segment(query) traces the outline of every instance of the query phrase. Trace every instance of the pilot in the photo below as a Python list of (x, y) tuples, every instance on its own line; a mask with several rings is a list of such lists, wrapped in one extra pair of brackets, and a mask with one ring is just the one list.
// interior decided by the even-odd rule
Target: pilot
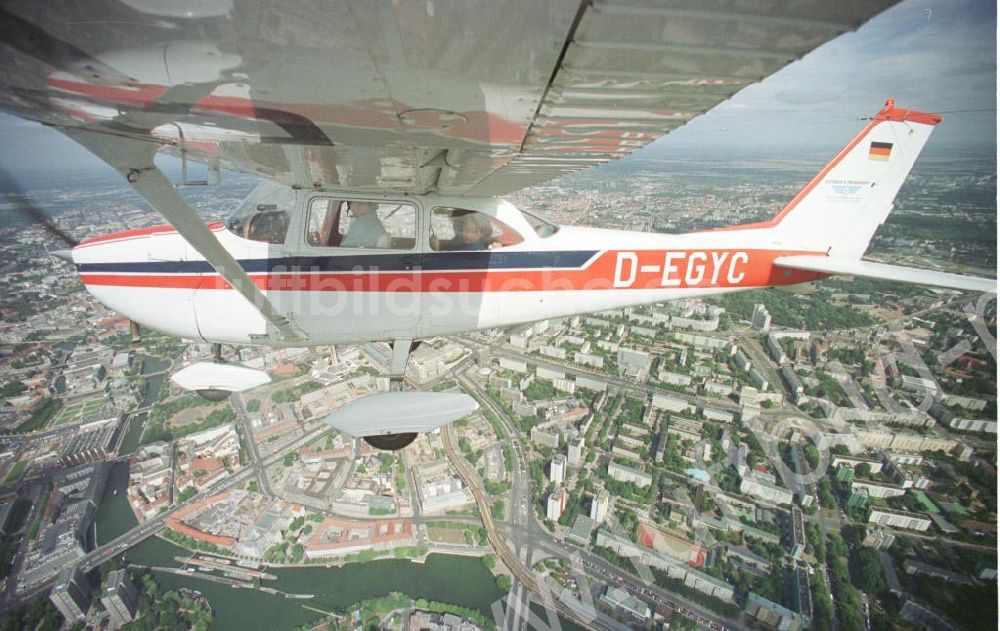
[(493, 227), (488, 217), (477, 212), (465, 215), (456, 222), (455, 238), (443, 241), (438, 240), (436, 236), (432, 236), (432, 248), (436, 250), (455, 251), (470, 251), (491, 249), (499, 246), (491, 238)]
[(347, 233), (340, 243), (341, 247), (358, 247), (365, 248), (388, 247), (389, 236), (376, 212), (378, 204), (370, 202), (351, 202), (349, 208), (354, 216)]

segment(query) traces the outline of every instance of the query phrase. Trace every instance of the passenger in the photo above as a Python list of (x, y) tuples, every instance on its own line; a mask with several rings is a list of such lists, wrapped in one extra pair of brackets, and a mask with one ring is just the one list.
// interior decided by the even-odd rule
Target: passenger
[(344, 238), (340, 243), (341, 247), (359, 247), (363, 248), (390, 247), (384, 243), (389, 242), (389, 236), (377, 214), (377, 204), (370, 202), (351, 202), (349, 208), (353, 215), (353, 219)]
[(461, 218), (456, 224), (456, 233), (455, 238), (443, 241), (438, 240), (436, 236), (432, 236), (432, 248), (436, 250), (455, 251), (471, 251), (491, 249), (496, 246), (491, 237), (493, 229), (492, 223), (486, 215), (479, 213), (470, 213)]

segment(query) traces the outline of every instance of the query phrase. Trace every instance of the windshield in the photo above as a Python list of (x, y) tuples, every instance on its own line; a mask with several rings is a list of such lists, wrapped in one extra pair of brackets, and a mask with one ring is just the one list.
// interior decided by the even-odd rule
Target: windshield
[(265, 182), (256, 188), (226, 220), (226, 226), (229, 231), (245, 239), (275, 244), (284, 243), (292, 210), (295, 202), (295, 192), (292, 188), (273, 182)]
[(521, 213), (532, 228), (539, 237), (544, 238), (554, 235), (560, 227), (526, 211), (520, 210)]

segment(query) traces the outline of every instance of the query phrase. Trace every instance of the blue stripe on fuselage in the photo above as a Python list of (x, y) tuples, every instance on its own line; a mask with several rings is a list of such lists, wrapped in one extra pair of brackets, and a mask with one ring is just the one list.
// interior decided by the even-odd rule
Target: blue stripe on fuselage
[[(328, 272), (351, 272), (360, 269), (368, 271), (410, 271), (416, 267), (426, 271), (487, 270), (546, 268), (579, 269), (598, 251), (552, 251), (530, 252), (478, 251), (474, 252), (433, 252), (423, 253), (401, 252), (355, 255), (282, 257), (239, 260), (240, 264), (247, 273)], [(206, 261), (149, 261), (145, 262), (87, 263), (76, 264), (79, 273), (129, 273), (196, 274), (216, 273)]]

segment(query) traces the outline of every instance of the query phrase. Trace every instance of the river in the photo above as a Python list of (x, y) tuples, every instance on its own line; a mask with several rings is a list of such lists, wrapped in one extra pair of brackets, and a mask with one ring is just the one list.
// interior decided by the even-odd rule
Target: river
[[(490, 605), (504, 594), (496, 587), (493, 577), (478, 558), (431, 554), (424, 564), (403, 560), (388, 560), (351, 564), (342, 568), (308, 567), (266, 570), (279, 578), (264, 582), (265, 586), (291, 593), (315, 594), (315, 598), (304, 600), (291, 599), (246, 589), (238, 589), (190, 577), (156, 572), (156, 579), (167, 589), (186, 587), (197, 589), (209, 598), (214, 614), (212, 628), (222, 631), (241, 631), (252, 628), (291, 629), (317, 619), (321, 614), (305, 607), (327, 611), (341, 609), (359, 601), (397, 591), (413, 597), (452, 603), (476, 609), (490, 617)], [(162, 566), (180, 566), (173, 557), (189, 555), (184, 549), (158, 538), (152, 538), (126, 552), (126, 561), (139, 565)]]
[[(133, 528), (138, 524), (127, 502), (127, 489), (129, 478), (129, 465), (127, 461), (119, 461), (112, 465), (104, 495), (95, 516), (97, 544), (102, 545)], [(119, 451), (120, 455), (129, 455), (135, 452), (138, 447), (146, 419), (146, 413), (131, 417), (129, 427)], [(139, 407), (145, 407), (157, 399), (166, 376), (164, 373), (147, 378), (145, 394)], [(160, 373), (170, 365), (168, 361), (141, 355), (143, 363), (142, 374)]]

